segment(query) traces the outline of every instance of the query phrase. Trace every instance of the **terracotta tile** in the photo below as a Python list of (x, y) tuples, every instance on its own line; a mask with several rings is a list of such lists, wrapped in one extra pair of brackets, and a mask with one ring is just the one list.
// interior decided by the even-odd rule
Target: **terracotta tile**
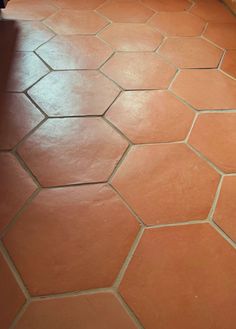
[(236, 287), (235, 283), (236, 269), (236, 256), (235, 251), (214, 229), (207, 224), (199, 224), (146, 230), (125, 275), (120, 287), (120, 291), (128, 304), (133, 310), (142, 323), (145, 329), (155, 329), (186, 328), (197, 329), (201, 328), (228, 329), (233, 329), (235, 325), (236, 315), (234, 311), (236, 300)]
[(119, 94), (120, 90), (113, 82), (109, 80), (97, 71), (65, 71), (63, 72), (52, 72), (31, 88), (28, 92), (31, 98), (50, 116), (64, 116), (87, 115), (102, 115), (117, 96)]
[(96, 69), (110, 57), (112, 53), (112, 49), (105, 43), (96, 37), (90, 36), (70, 35), (72, 36), (56, 36), (55, 38), (39, 48), (37, 52), (52, 68), (56, 70), (65, 69)]
[(121, 86), (125, 89), (164, 89), (168, 87), (171, 81), (175, 74), (176, 70), (173, 66), (169, 64), (155, 53), (151, 53), (146, 52), (142, 53), (136, 53), (120, 52), (122, 53), (117, 53), (102, 67), (102, 71)]
[(226, 172), (236, 172), (236, 154), (234, 150), (236, 149), (236, 113), (211, 113), (199, 116), (194, 126), (190, 136), (189, 142), (202, 153), (210, 160), (221, 169)]
[[(118, 196), (110, 187), (103, 184), (62, 188), (58, 189), (46, 189), (40, 192), (25, 211), (21, 215), (17, 221), (4, 238), (4, 243), (32, 295), (42, 295), (72, 291), (76, 291), (111, 286), (117, 275), (131, 247), (139, 228), (139, 224)], [(37, 263), (33, 260), (37, 259)]]
[(221, 70), (222, 70), (233, 77), (236, 78), (236, 50), (228, 50), (225, 55), (223, 61), (221, 65)]
[(65, 10), (60, 10), (54, 15), (49, 17), (49, 18), (43, 22), (58, 34), (68, 35), (73, 34), (96, 34), (100, 30), (105, 27), (109, 22), (103, 18), (99, 15), (92, 11), (87, 11)]
[(27, 134), (36, 126), (37, 126), (44, 117), (32, 103), (28, 99), (24, 94), (11, 94), (9, 93), (5, 95), (6, 100), (4, 105), (1, 109), (0, 116), (0, 149), (11, 149)]
[(77, 329), (79, 324), (80, 329), (111, 329), (109, 328), (118, 329), (135, 329), (136, 327), (128, 315), (114, 295), (109, 293), (98, 293), (100, 294), (84, 295), (73, 297), (44, 300), (32, 302), (16, 326), (15, 329), (53, 329), (51, 328), (63, 329), (68, 327), (71, 329)]
[(131, 24), (129, 23), (125, 24), (119, 23), (111, 25), (100, 33), (100, 37), (111, 45), (115, 49), (119, 51), (154, 51), (162, 41), (162, 35), (158, 31), (154, 31), (151, 27), (143, 24)]
[(185, 100), (198, 110), (203, 110), (207, 109), (211, 110), (224, 109), (231, 109), (236, 107), (236, 81), (228, 77), (224, 74), (217, 70), (212, 70), (187, 70), (181, 71), (173, 83), (171, 89), (179, 96)]
[(53, 186), (93, 182), (101, 182), (106, 181), (127, 147), (127, 142), (107, 124), (100, 118), (71, 118), (67, 119), (49, 119), (27, 139), (19, 146), (18, 150), (20, 154), (40, 181), (43, 186)]
[(192, 13), (197, 15), (210, 22), (235, 22), (235, 18), (233, 14), (228, 10), (226, 6), (218, 1), (209, 1), (203, 0), (205, 1), (199, 1), (195, 4), (191, 10)]
[(8, 329), (13, 321), (16, 315), (25, 302), (25, 298), (13, 275), (1, 253), (0, 254), (0, 289), (1, 293), (0, 298), (0, 315), (1, 329)]
[(14, 55), (14, 59), (12, 69), (11, 67), (11, 72), (8, 83), (8, 90), (11, 91), (21, 92), (25, 90), (35, 83), (38, 80), (49, 72), (49, 70), (46, 66), (34, 53), (30, 52), (16, 52)]
[(139, 1), (131, 0), (111, 0), (107, 2), (96, 11), (100, 12), (103, 16), (105, 16), (114, 22), (127, 23), (143, 23), (147, 21), (154, 13), (154, 11), (141, 4)]
[(7, 153), (0, 153), (0, 176), (1, 180), (0, 191), (0, 231), (2, 231), (5, 227), (12, 219), (31, 195), (36, 188), (35, 184), (25, 171), (22, 168), (17, 161), (11, 154)]
[(156, 15), (152, 17), (148, 24), (153, 27), (158, 29), (162, 33), (168, 36), (181, 36), (185, 37), (190, 36), (197, 36), (201, 34), (203, 30), (206, 23), (202, 19), (187, 12), (161, 12)]
[(235, 217), (236, 211), (236, 176), (224, 176), (223, 182), (220, 193), (215, 212), (213, 216), (214, 220), (229, 237), (236, 242), (236, 215)]
[(125, 92), (114, 102), (105, 117), (114, 124), (119, 129), (134, 143), (145, 143), (166, 142), (182, 140), (185, 138), (191, 126), (194, 116), (194, 112), (189, 108), (178, 100), (175, 96), (167, 91), (128, 91), (130, 92)]
[(219, 175), (205, 162), (194, 153), (184, 144), (158, 144), (154, 145), (146, 145), (136, 146), (132, 148), (113, 177), (112, 184), (121, 194), (132, 208), (141, 218), (147, 224), (162, 224), (194, 220), (201, 220), (207, 217), (211, 207), (219, 180)]
[(206, 30), (204, 34), (204, 38), (205, 37), (213, 42), (219, 46), (223, 48), (230, 49), (236, 49), (236, 20), (235, 18), (235, 23), (227, 23), (229, 24), (221, 23), (209, 23)]
[(41, 20), (51, 15), (56, 11), (56, 7), (52, 6), (47, 0), (11, 0), (7, 5), (6, 9), (2, 10), (2, 16), (4, 19), (25, 20)]
[(159, 12), (160, 11), (166, 12), (171, 11), (175, 12), (176, 11), (183, 11), (187, 9), (191, 6), (191, 3), (187, 0), (177, 0), (179, 1), (173, 0), (163, 0), (159, 1), (153, 0), (141, 0), (141, 2), (149, 7), (154, 10)]
[(161, 47), (158, 51), (158, 53), (180, 68), (213, 68), (217, 67), (223, 54), (223, 51), (203, 39), (199, 38), (185, 38), (168, 38)]
[(58, 7), (64, 9), (83, 10), (93, 10), (100, 6), (101, 4), (105, 2), (105, 0), (64, 0), (52, 0), (53, 3)]

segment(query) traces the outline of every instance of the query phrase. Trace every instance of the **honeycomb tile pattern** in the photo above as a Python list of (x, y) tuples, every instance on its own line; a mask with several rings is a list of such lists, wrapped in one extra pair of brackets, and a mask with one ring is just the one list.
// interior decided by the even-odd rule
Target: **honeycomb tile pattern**
[[(0, 70), (5, 69), (0, 77), (0, 329), (87, 329), (235, 329), (236, 278), (236, 155), (236, 70), (235, 17), (220, 0), (11, 0), (1, 14)], [(9, 56), (4, 45), (12, 47)], [(12, 20), (17, 29), (11, 30)]]

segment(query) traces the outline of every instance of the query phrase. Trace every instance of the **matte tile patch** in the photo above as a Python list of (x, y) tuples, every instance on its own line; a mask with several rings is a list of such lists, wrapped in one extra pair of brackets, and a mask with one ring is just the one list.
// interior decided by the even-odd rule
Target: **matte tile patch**
[(236, 329), (236, 41), (236, 18), (222, 0), (10, 0), (1, 12), (0, 49), (0, 329)]

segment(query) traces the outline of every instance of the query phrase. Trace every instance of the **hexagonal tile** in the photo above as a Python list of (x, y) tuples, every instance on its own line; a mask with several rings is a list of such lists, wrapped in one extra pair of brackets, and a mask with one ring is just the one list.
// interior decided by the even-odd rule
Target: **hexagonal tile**
[(195, 328), (233, 329), (236, 321), (236, 315), (234, 311), (234, 306), (236, 302), (236, 287), (235, 283), (236, 271), (236, 254), (234, 249), (212, 228), (207, 224), (200, 224), (196, 225), (190, 225), (146, 230), (126, 272), (120, 287), (121, 294), (140, 320), (145, 329)]
[(96, 69), (105, 62), (108, 57), (112, 55), (112, 49), (106, 44), (98, 38), (93, 36), (88, 36), (72, 35), (70, 36), (57, 36), (53, 39), (38, 49), (37, 52), (52, 68), (56, 70), (65, 69)]
[(15, 327), (17, 329), (27, 329), (31, 328), (40, 329), (51, 329), (53, 326), (58, 328), (65, 328), (69, 326), (71, 328), (77, 328), (79, 323), (81, 328), (87, 329), (98, 328), (111, 329), (109, 328), (120, 329), (135, 329), (136, 327), (133, 322), (114, 295), (110, 293), (99, 293), (94, 294), (90, 294), (73, 297), (61, 298), (36, 301), (32, 302)]
[(210, 113), (208, 114), (200, 115), (197, 120), (192, 130), (189, 140), (190, 144), (200, 151), (202, 153), (210, 160), (221, 169), (226, 172), (236, 172), (236, 155), (235, 151), (236, 147), (236, 113)]
[(177, 0), (179, 1), (173, 0), (163, 0), (159, 1), (153, 0), (141, 0), (141, 2), (149, 7), (154, 10), (159, 12), (164, 11), (162, 12), (174, 11), (172, 12), (178, 11), (182, 11), (187, 9), (191, 6), (191, 2), (190, 2), (187, 0)]
[(50, 116), (64, 116), (87, 115), (102, 115), (117, 96), (119, 94), (120, 90), (113, 82), (109, 80), (97, 71), (65, 71), (63, 72), (52, 72), (44, 78), (28, 91), (31, 98)]
[(165, 224), (170, 223), (204, 219), (208, 216), (215, 194), (219, 180), (219, 176), (211, 167), (188, 148), (185, 144), (178, 143), (176, 144), (168, 144), (142, 145), (133, 147), (124, 160), (112, 179), (112, 185), (117, 189), (132, 208), (147, 225), (156, 224)]
[(212, 68), (217, 67), (223, 54), (223, 51), (203, 39), (199, 38), (188, 38), (168, 38), (161, 47), (158, 51), (161, 55), (177, 66), (181, 68)]
[(223, 61), (221, 65), (221, 70), (222, 70), (233, 77), (236, 78), (236, 50), (227, 50), (223, 59)]
[(0, 206), (0, 231), (4, 229), (5, 227), (12, 219), (35, 190), (36, 186), (32, 180), (26, 172), (22, 168), (14, 157), (9, 153), (0, 153), (0, 175), (1, 179), (0, 192)]
[(217, 70), (208, 69), (210, 70), (185, 70), (180, 72), (175, 80), (172, 85), (171, 88), (176, 94), (185, 100), (198, 110), (204, 110), (208, 109), (210, 110), (231, 109), (236, 108), (236, 81), (228, 77), (224, 74)]
[(0, 114), (0, 149), (8, 150), (13, 148), (19, 141), (44, 119), (44, 116), (39, 111), (28, 99), (24, 94), (6, 94), (6, 100), (4, 105), (1, 109)]
[(100, 33), (100, 37), (111, 45), (115, 49), (119, 51), (154, 51), (162, 41), (162, 36), (159, 32), (154, 30), (148, 26), (143, 24), (131, 24), (129, 23), (125, 24), (121, 23), (117, 23), (111, 25)]
[[(46, 189), (40, 192), (25, 211), (21, 215), (17, 221), (4, 238), (4, 243), (32, 295), (42, 295), (72, 291), (76, 291), (111, 286), (117, 275), (131, 247), (139, 228), (139, 224), (115, 192), (109, 186), (102, 184), (53, 189)], [(37, 262), (33, 261), (37, 258)]]
[(84, 10), (93, 10), (100, 6), (101, 4), (105, 2), (105, 0), (65, 0), (52, 0), (53, 3), (58, 7), (64, 9)]
[(122, 53), (117, 53), (102, 67), (102, 71), (107, 75), (113, 80), (117, 82), (122, 88), (127, 89), (164, 89), (168, 87), (175, 74), (176, 70), (173, 66), (169, 64), (158, 55), (150, 52), (136, 53), (120, 52)]
[(236, 216), (235, 218), (236, 210), (236, 176), (224, 176), (223, 182), (220, 193), (215, 212), (213, 216), (214, 220), (218, 226), (220, 226), (223, 231), (236, 242)]
[(130, 92), (125, 92), (114, 102), (105, 117), (114, 124), (119, 129), (134, 143), (145, 143), (166, 142), (182, 140), (185, 138), (191, 126), (194, 116), (194, 112), (180, 101), (172, 94), (167, 91), (128, 91)]
[(9, 329), (16, 315), (25, 302), (25, 298), (23, 293), (17, 283), (2, 254), (0, 252), (0, 291), (1, 289), (0, 302), (1, 307), (0, 309), (0, 313), (1, 329)]
[(102, 182), (107, 180), (119, 160), (129, 144), (101, 118), (64, 118), (62, 119), (49, 119), (27, 139), (19, 146), (18, 150), (21, 155), (43, 186), (53, 186), (93, 182)]
[(203, 30), (206, 23), (199, 17), (195, 16), (188, 12), (161, 12), (156, 15), (152, 17), (148, 24), (153, 27), (158, 29), (162, 33), (168, 36), (181, 36), (185, 37), (190, 36), (197, 36), (201, 34)]
[(29, 0), (12, 0), (12, 1), (8, 3), (6, 8), (2, 11), (2, 16), (4, 19), (23, 20), (41, 20), (51, 15), (57, 10), (56, 7), (52, 6), (47, 0), (33, 0), (35, 1)]
[(13, 65), (11, 69), (11, 74), (9, 75), (8, 86), (8, 90), (11, 91), (20, 92), (24, 91), (32, 85), (38, 80), (49, 72), (49, 70), (45, 64), (32, 52), (16, 52), (14, 55)]
[(104, 27), (108, 24), (108, 21), (103, 18), (99, 15), (92, 11), (86, 11), (64, 10), (60, 10), (54, 15), (49, 17), (49, 18), (43, 22), (58, 34), (68, 35), (73, 34), (95, 34)]
[(213, 42), (219, 46), (223, 48), (230, 49), (236, 49), (236, 20), (235, 18), (235, 23), (209, 23), (205, 32), (204, 33), (204, 37), (205, 37)]
[(141, 4), (140, 2), (132, 0), (112, 0), (108, 2), (107, 2), (96, 11), (100, 12), (103, 16), (105, 16), (114, 22), (127, 23), (143, 23), (147, 21), (154, 13), (154, 11)]

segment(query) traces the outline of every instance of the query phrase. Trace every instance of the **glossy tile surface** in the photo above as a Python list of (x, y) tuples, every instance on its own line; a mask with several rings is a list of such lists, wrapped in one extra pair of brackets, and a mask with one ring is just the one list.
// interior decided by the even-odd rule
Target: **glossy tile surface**
[(222, 228), (223, 231), (234, 241), (236, 241), (236, 205), (235, 201), (236, 197), (236, 176), (227, 176), (229, 177), (224, 177), (222, 186), (215, 212), (213, 218), (217, 225)]
[(158, 12), (179, 11), (183, 11), (190, 7), (191, 3), (187, 0), (177, 0), (179, 1), (173, 0), (163, 0), (159, 1), (153, 0), (141, 0), (142, 4), (143, 3), (154, 10)]
[(172, 94), (166, 91), (129, 91), (123, 93), (112, 105), (106, 115), (106, 118), (110, 121), (128, 137), (134, 144), (143, 143), (168, 142), (182, 140), (185, 138), (191, 126), (194, 116), (194, 114), (192, 110), (182, 103)]
[[(91, 185), (86, 186), (44, 190), (38, 195), (27, 209), (20, 216), (14, 226), (8, 233), (4, 239), (4, 243), (32, 295), (42, 295), (99, 288), (111, 286), (121, 266), (125, 259), (138, 231), (138, 223), (114, 191), (105, 185)], [(37, 257), (37, 263), (33, 262)], [(114, 260), (113, 254), (117, 255)]]
[(137, 89), (164, 89), (168, 87), (175, 74), (176, 70), (175, 67), (169, 64), (159, 56), (157, 54), (149, 52), (144, 53), (138, 52), (121, 52), (116, 54), (100, 69), (108, 76), (124, 89), (128, 90)]
[[(114, 83), (105, 77), (99, 72), (90, 70), (92, 71), (77, 71), (57, 72), (53, 72), (39, 82), (27, 92), (30, 96), (49, 116), (64, 116), (87, 115), (102, 115), (113, 101), (119, 94), (120, 90)], [(47, 93), (50, 88), (51, 92)]]
[(217, 70), (182, 70), (178, 75), (171, 87), (171, 90), (180, 97), (190, 104), (195, 108), (199, 110), (213, 110), (232, 109), (236, 108), (236, 81)]
[[(154, 229), (145, 232), (131, 262), (119, 289), (125, 300), (137, 315), (146, 329), (155, 329), (157, 322), (160, 329), (179, 328), (189, 328), (198, 329), (203, 327), (221, 329), (219, 328), (233, 329), (236, 318), (234, 307), (236, 300), (236, 288), (235, 284), (236, 266), (236, 255), (234, 249), (218, 235), (216, 231), (207, 224), (193, 225)], [(224, 313), (222, 313), (222, 301), (224, 301)], [(144, 284), (143, 278), (148, 278)]]
[(219, 175), (206, 163), (194, 153), (184, 144), (161, 144), (157, 145), (142, 145), (134, 147), (130, 151), (112, 179), (112, 185), (120, 192), (123, 197), (145, 223), (150, 225), (171, 223), (205, 219), (209, 213), (219, 180)]
[(1, 108), (0, 117), (0, 149), (5, 150), (12, 149), (15, 145), (44, 119), (43, 115), (27, 98), (24, 94), (16, 93), (8, 94), (7, 93), (5, 105)]
[(236, 147), (236, 132), (235, 128), (236, 124), (236, 113), (213, 113), (211, 114), (204, 114), (199, 116), (194, 126), (189, 139), (190, 144), (200, 151), (202, 153), (217, 166), (225, 172), (229, 173), (236, 172), (236, 154), (234, 151)]
[(105, 0), (78, 0), (52, 0), (53, 3), (59, 8), (64, 9), (83, 10), (93, 10), (100, 6), (104, 1)]
[(97, 69), (110, 57), (112, 53), (112, 49), (106, 44), (102, 41), (96, 37), (92, 36), (87, 36), (73, 35), (71, 36), (57, 36), (53, 39), (41, 47), (37, 50), (37, 54), (55, 70), (72, 69)]
[(68, 326), (72, 329), (78, 329), (78, 322), (81, 328), (92, 329), (96, 328), (101, 329), (108, 329), (112, 328), (117, 329), (135, 329), (136, 327), (117, 299), (113, 294), (101, 293), (102, 294), (85, 295), (60, 299), (56, 299), (34, 302), (30, 305), (17, 325), (15, 329), (31, 329), (32, 327), (36, 329), (53, 329), (51, 328), (63, 329)]
[(1, 329), (8, 329), (14, 320), (16, 315), (23, 305), (25, 301), (24, 293), (22, 292), (2, 254), (0, 252), (0, 288), (1, 292), (0, 299), (0, 313)]
[(0, 192), (0, 206), (0, 231), (2, 231), (11, 221), (27, 200), (35, 190), (36, 186), (30, 177), (17, 161), (13, 155), (4, 152), (0, 154), (0, 175), (1, 179)]
[(223, 54), (223, 51), (206, 41), (200, 38), (168, 38), (162, 45), (158, 52), (161, 55), (175, 65), (180, 68), (213, 68), (217, 67)]
[(235, 38), (236, 32), (236, 23), (230, 23), (226, 24), (222, 23), (209, 23), (206, 30), (204, 34), (204, 37), (215, 43), (217, 45), (222, 48), (231, 49), (236, 49), (236, 42)]
[(43, 186), (53, 186), (97, 182), (103, 182), (107, 180), (117, 164), (128, 145), (125, 139), (122, 137), (100, 118), (66, 118), (61, 119), (50, 119), (39, 128), (18, 147), (18, 152), (27, 164)]

